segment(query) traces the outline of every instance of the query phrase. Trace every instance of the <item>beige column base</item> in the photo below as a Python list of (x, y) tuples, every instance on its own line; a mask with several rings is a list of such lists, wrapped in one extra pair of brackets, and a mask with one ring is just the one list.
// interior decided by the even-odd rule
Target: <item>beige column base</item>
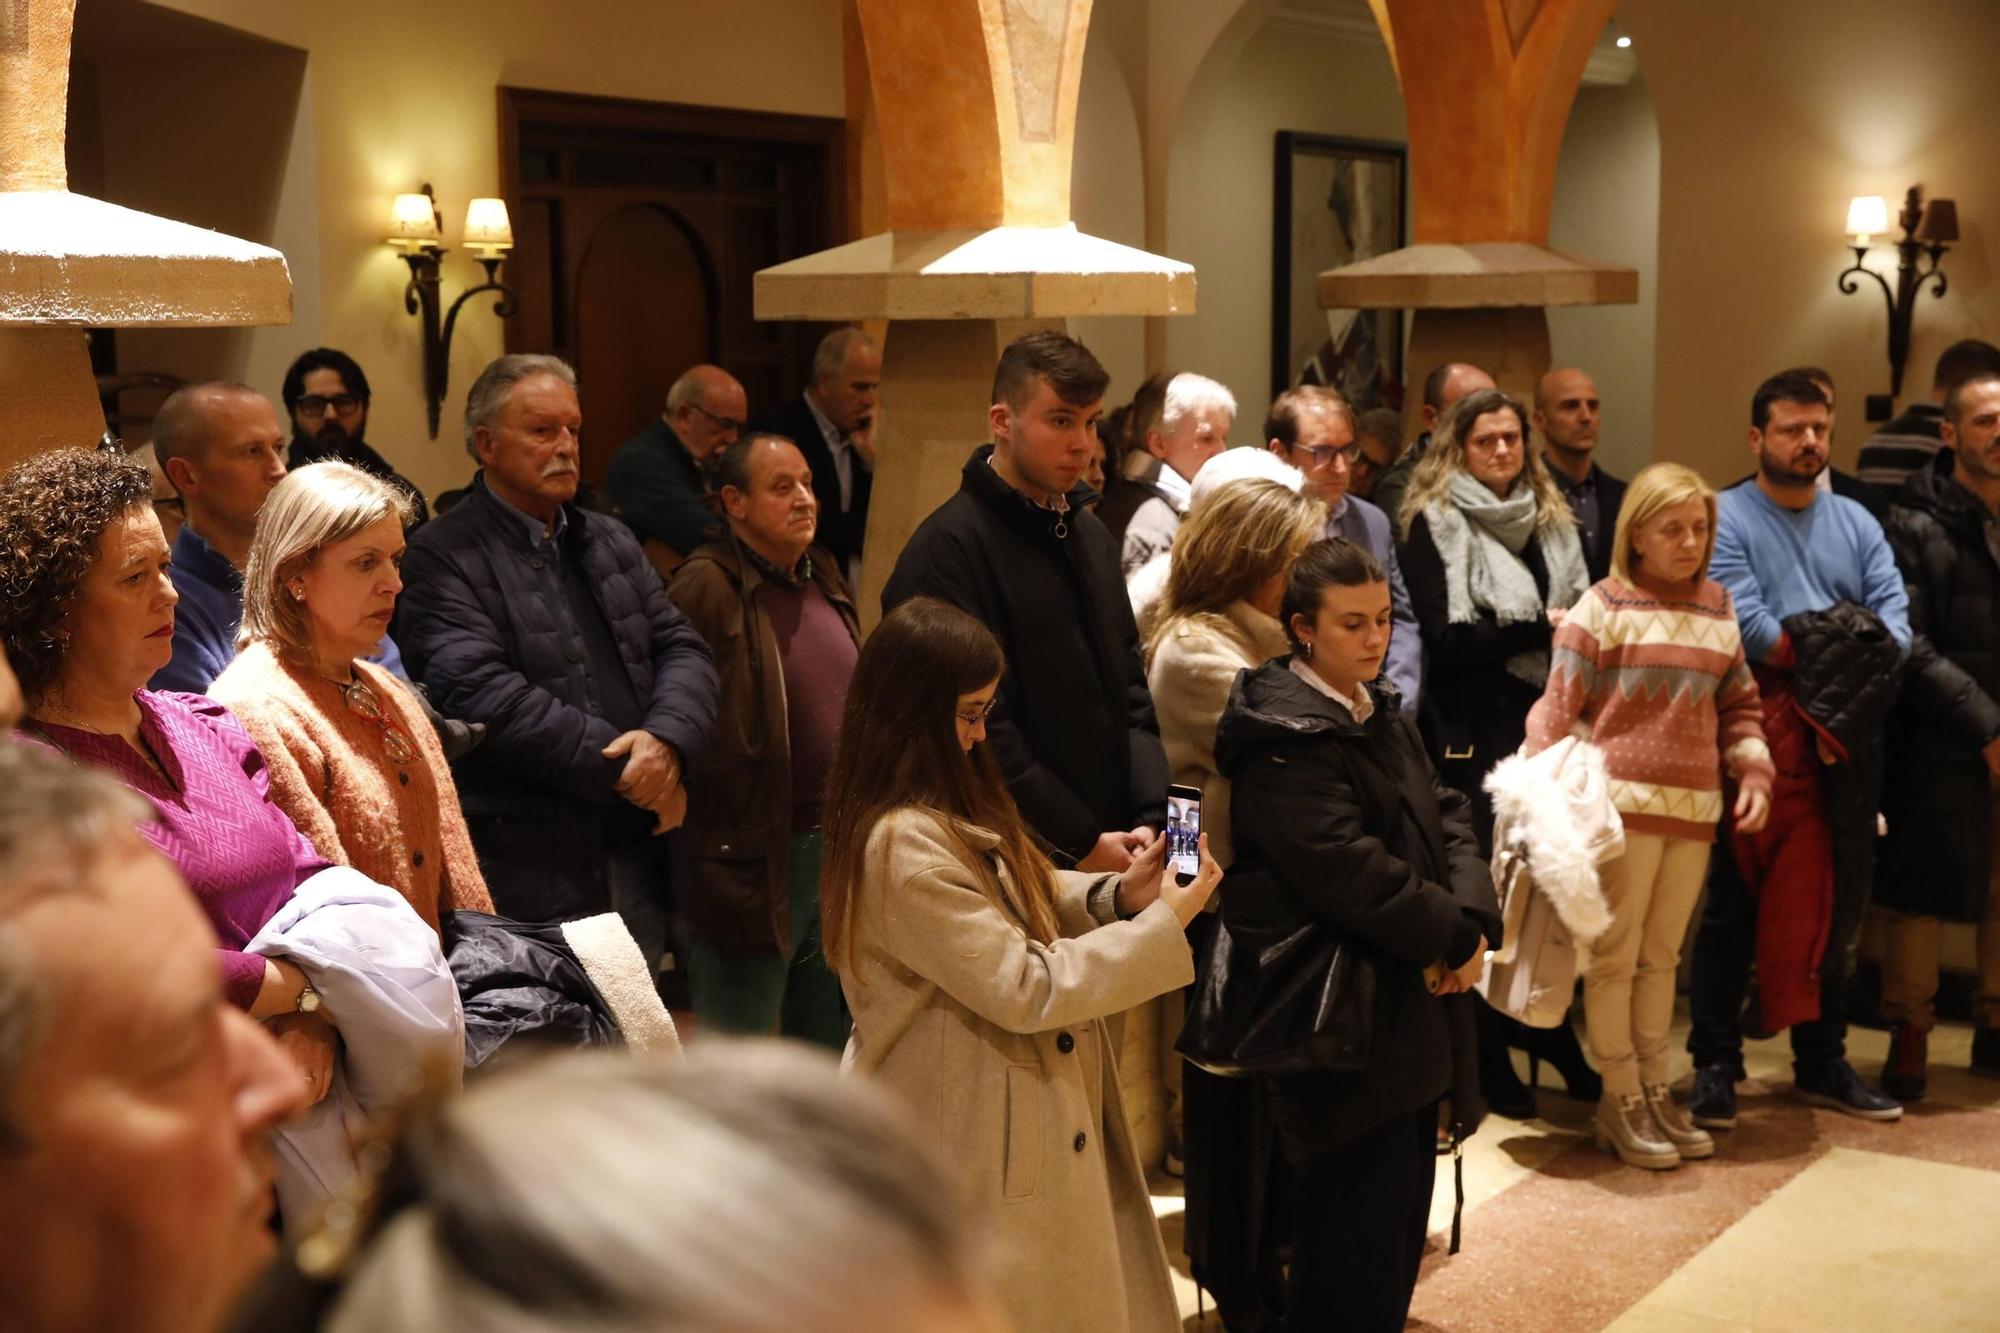
[(1472, 309), (1420, 309), (1414, 312), (1405, 363), (1405, 381), (1413, 390), (1406, 393), (1404, 423), (1407, 438), (1420, 431), (1421, 394), (1415, 391), (1434, 367), (1449, 362), (1466, 362), (1488, 370), (1499, 386), (1528, 404), (1541, 378), (1551, 367), (1551, 345), (1545, 312), (1540, 306)]
[(880, 619), (880, 594), (911, 534), (928, 515), (958, 490), (963, 467), (972, 449), (991, 439), (987, 418), (993, 374), (1001, 350), (1022, 334), (1041, 328), (1063, 329), (1063, 320), (968, 320), (898, 320), (890, 324), (884, 345), (881, 397), (885, 405), (873, 478), (858, 604), (865, 633)]
[(78, 327), (29, 327), (0, 325), (0, 403), (6, 404), (4, 429), (0, 429), (0, 467), (8, 466), (32, 454), (61, 446), (95, 447), (106, 427), (90, 364), (86, 333)]

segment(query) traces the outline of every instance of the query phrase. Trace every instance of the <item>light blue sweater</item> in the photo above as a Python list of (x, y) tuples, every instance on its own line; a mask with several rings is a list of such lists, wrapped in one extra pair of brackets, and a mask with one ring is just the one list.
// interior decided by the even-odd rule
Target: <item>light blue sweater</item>
[(1843, 497), (1820, 492), (1805, 510), (1791, 511), (1777, 504), (1752, 481), (1721, 491), (1711, 576), (1727, 588), (1734, 601), (1746, 655), (1753, 660), (1768, 661), (1783, 633), (1782, 620), (1801, 612), (1823, 610), (1845, 600), (1865, 606), (1877, 615), (1907, 653), (1911, 640), (1906, 589), (1880, 524), (1862, 505)]

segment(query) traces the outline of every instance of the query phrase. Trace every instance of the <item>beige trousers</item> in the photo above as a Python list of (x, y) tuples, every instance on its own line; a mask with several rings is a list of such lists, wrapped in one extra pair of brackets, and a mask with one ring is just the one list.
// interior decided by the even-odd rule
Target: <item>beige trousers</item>
[(1593, 944), (1583, 960), (1586, 1045), (1610, 1095), (1639, 1093), (1642, 1085), (1666, 1083), (1668, 1038), (1674, 1010), (1676, 971), (1682, 944), (1705, 879), (1711, 846), (1693, 840), (1627, 832), (1625, 855), (1599, 868), (1601, 888), (1612, 915), (1612, 926)]
[[(1898, 914), (1890, 918), (1883, 968), (1883, 1013), (1893, 1021), (1917, 1024), (1927, 1031), (1935, 1022), (1934, 1003), (1939, 984), (1942, 923), (1935, 917)], [(1986, 918), (1976, 928), (1977, 991), (1973, 1019), (1979, 1027), (2000, 1027), (2000, 807), (1994, 817), (1995, 859)]]

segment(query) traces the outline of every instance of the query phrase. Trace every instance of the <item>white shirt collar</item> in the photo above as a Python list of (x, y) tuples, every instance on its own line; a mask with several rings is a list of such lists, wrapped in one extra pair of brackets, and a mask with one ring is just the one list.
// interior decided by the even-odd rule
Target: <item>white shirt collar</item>
[(1191, 482), (1183, 478), (1170, 466), (1163, 464), (1154, 483), (1161, 495), (1178, 513), (1186, 514), (1191, 498)]
[(1357, 697), (1351, 698), (1342, 694), (1311, 669), (1303, 657), (1294, 654), (1288, 666), (1292, 672), (1319, 692), (1343, 707), (1357, 723), (1365, 723), (1375, 710), (1372, 699), (1364, 686), (1358, 688)]
[(837, 453), (850, 447), (845, 435), (825, 414), (816, 402), (809, 389), (803, 397), (829, 447)]

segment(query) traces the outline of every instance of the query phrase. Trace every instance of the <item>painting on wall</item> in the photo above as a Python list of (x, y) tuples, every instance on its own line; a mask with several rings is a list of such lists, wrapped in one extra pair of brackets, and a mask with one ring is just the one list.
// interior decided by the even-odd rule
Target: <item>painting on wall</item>
[(1407, 149), (1402, 145), (1281, 130), (1276, 137), (1272, 327), (1272, 394), (1301, 383), (1324, 384), (1339, 390), (1358, 409), (1402, 406), (1402, 310), (1322, 310), (1316, 296), (1317, 278), (1322, 271), (1390, 252), (1404, 244)]

